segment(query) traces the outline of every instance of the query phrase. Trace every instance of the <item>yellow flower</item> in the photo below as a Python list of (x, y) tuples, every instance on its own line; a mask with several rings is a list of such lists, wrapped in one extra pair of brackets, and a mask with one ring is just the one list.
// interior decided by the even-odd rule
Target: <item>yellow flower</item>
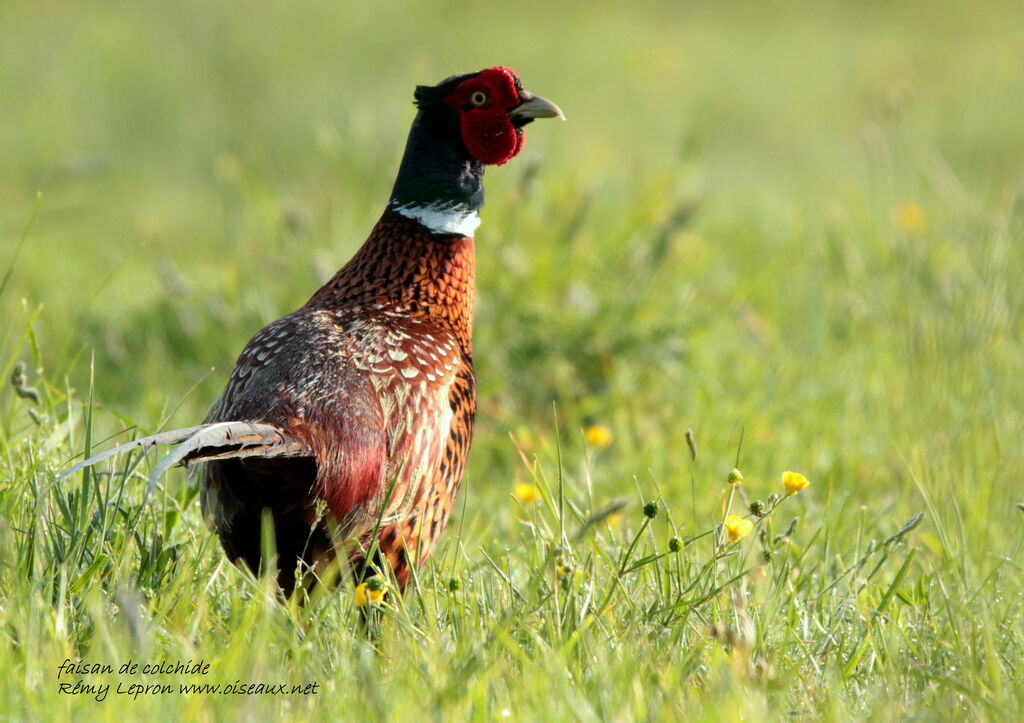
[(736, 542), (749, 534), (753, 528), (753, 521), (733, 515), (730, 515), (725, 518), (724, 527), (729, 537), (731, 542)]
[(908, 233), (915, 233), (921, 230), (925, 224), (925, 217), (923, 209), (916, 203), (912, 201), (905, 201), (894, 208), (892, 217), (893, 223), (899, 230)]
[(809, 481), (801, 473), (790, 471), (782, 472), (781, 481), (787, 492), (787, 496), (793, 495), (803, 490), (809, 485)]
[(539, 488), (535, 485), (528, 483), (516, 483), (514, 487), (513, 495), (521, 504), (532, 504), (541, 500), (543, 496)]
[(590, 425), (584, 431), (584, 438), (587, 444), (593, 448), (600, 449), (607, 447), (612, 443), (613, 439), (612, 431), (606, 426), (602, 425)]
[(381, 604), (387, 592), (387, 586), (383, 579), (379, 576), (373, 576), (366, 581), (358, 585), (355, 590), (355, 603), (358, 608), (366, 607), (368, 604), (376, 606)]

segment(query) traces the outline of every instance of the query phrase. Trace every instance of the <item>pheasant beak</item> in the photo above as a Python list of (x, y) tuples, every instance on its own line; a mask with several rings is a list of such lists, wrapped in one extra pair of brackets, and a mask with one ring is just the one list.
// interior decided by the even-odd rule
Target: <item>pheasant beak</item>
[(539, 118), (558, 118), (565, 121), (565, 116), (557, 105), (546, 99), (532, 94), (526, 91), (520, 91), (520, 97), (521, 103), (509, 111), (509, 116), (515, 126), (519, 127)]

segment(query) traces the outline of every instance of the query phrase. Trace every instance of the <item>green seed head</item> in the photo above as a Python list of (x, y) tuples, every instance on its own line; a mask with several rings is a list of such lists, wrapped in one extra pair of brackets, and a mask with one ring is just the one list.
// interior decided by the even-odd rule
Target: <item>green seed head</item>
[(658, 512), (658, 503), (653, 500), (646, 503), (643, 508), (643, 514), (649, 519), (653, 519), (657, 516)]

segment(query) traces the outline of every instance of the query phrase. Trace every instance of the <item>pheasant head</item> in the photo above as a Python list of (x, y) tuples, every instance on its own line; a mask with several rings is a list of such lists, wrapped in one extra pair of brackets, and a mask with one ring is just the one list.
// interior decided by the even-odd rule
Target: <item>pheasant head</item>
[(539, 118), (565, 118), (554, 103), (526, 91), (519, 77), (507, 67), (493, 67), (478, 72), (450, 77), (433, 86), (417, 86), (414, 97), (418, 112), (411, 129), (406, 149), (389, 205), (395, 211), (419, 221), (435, 233), (471, 236), (479, 223), (478, 213), (483, 204), (483, 172), (486, 165), (503, 165), (521, 152), (525, 139), (524, 126)]

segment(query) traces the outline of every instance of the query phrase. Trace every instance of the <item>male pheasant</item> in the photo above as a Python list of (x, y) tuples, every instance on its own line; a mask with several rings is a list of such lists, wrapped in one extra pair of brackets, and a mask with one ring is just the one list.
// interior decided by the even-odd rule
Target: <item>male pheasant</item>
[(483, 200), (484, 166), (504, 164), (523, 150), (525, 125), (538, 118), (564, 117), (555, 104), (525, 91), (519, 78), (508, 68), (495, 67), (415, 88), (417, 112), (388, 206), (358, 253), (300, 309), (264, 327), (244, 348), (219, 399), (214, 404), (203, 425), (147, 437), (86, 460), (61, 476), (127, 449), (177, 443), (177, 448), (155, 468), (149, 487), (170, 465), (204, 463), (201, 502), (231, 560), (260, 571), (262, 517), (269, 511), (276, 539), (278, 583), (288, 595), (310, 570), (322, 572), (344, 542), (353, 543), (344, 554), (358, 574), (376, 540), (376, 561), (386, 557), (402, 587), (408, 581), (411, 566), (425, 562), (446, 524), (461, 480), (472, 434), (476, 405), (471, 340), (474, 293), (474, 236)]

